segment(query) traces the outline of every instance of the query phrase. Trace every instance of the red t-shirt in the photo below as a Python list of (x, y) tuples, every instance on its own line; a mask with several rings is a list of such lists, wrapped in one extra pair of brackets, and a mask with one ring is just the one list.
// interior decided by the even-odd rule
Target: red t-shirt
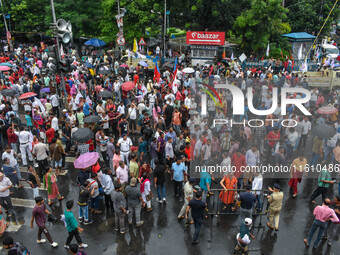
[(268, 143), (270, 147), (273, 147), (276, 143), (279, 139), (280, 141), (280, 135), (279, 131), (277, 134), (274, 134), (274, 131), (272, 131), (268, 133), (267, 139), (277, 139), (275, 140), (269, 140)]
[(55, 130), (52, 128), (51, 128), (46, 131), (46, 135), (48, 142), (48, 143), (52, 143), (52, 140), (55, 136)]

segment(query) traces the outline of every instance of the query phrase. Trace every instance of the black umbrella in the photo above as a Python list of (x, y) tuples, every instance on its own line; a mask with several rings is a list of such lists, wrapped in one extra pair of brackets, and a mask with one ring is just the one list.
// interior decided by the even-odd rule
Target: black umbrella
[(74, 132), (72, 136), (72, 140), (76, 142), (82, 142), (84, 143), (88, 141), (94, 137), (94, 133), (88, 128), (79, 128), (78, 130)]
[(334, 136), (337, 132), (335, 128), (327, 124), (320, 124), (318, 125), (317, 125), (313, 132), (315, 136), (318, 136), (320, 138), (330, 138)]
[(122, 72), (121, 73), (124, 78), (127, 74), (127, 68), (123, 67), (119, 67), (118, 69), (118, 73)]
[(96, 123), (102, 119), (98, 116), (96, 115), (92, 115), (85, 117), (84, 122), (85, 123), (90, 123), (88, 124), (95, 123)]
[(19, 93), (15, 90), (13, 89), (4, 89), (6, 90), (2, 90), (1, 93), (3, 96), (13, 96)]
[(112, 72), (110, 70), (102, 69), (98, 71), (97, 74), (109, 74)]
[(101, 91), (98, 95), (99, 97), (104, 98), (112, 98), (113, 97), (113, 93), (109, 91), (105, 90)]

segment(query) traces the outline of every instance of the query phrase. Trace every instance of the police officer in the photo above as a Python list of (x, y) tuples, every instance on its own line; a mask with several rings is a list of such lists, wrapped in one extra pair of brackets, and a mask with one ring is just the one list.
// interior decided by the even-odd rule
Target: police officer
[(14, 124), (12, 124), (12, 128), (14, 131), (14, 133), (18, 136), (20, 145), (20, 149), (23, 165), (25, 166), (27, 165), (27, 161), (26, 152), (28, 155), (28, 157), (30, 161), (33, 161), (33, 158), (29, 147), (30, 137), (30, 133), (27, 131), (25, 131), (23, 126), (20, 127), (20, 132), (17, 132), (14, 126)]

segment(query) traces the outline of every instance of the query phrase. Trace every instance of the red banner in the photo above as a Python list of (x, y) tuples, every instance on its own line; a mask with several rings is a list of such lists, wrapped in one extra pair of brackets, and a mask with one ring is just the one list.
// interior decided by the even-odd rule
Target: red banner
[(187, 44), (196, 45), (224, 45), (225, 41), (225, 32), (220, 32), (200, 31), (194, 31), (192, 32), (187, 32), (186, 35), (186, 42)]

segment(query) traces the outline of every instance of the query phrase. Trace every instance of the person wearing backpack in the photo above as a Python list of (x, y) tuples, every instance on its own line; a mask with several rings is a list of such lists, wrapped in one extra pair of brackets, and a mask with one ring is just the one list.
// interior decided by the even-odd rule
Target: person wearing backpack
[(8, 251), (9, 249), (8, 254), (25, 255), (30, 255), (30, 253), (26, 247), (20, 242), (14, 242), (13, 238), (9, 236), (7, 236), (3, 241), (3, 248), (7, 249)]

